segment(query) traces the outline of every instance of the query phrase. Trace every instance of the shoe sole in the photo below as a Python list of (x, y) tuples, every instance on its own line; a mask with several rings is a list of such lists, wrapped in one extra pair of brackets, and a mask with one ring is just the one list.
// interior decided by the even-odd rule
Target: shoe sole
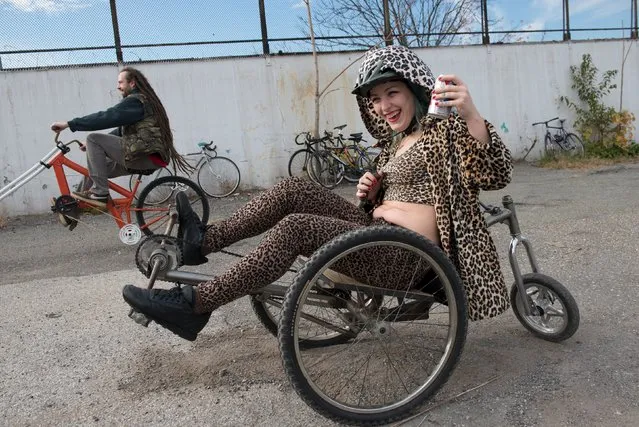
[(186, 340), (191, 341), (195, 341), (198, 335), (185, 330), (177, 325), (158, 319), (142, 310), (136, 306), (124, 295), (123, 296), (124, 300), (135, 310), (145, 315), (149, 319), (155, 322), (166, 329)]

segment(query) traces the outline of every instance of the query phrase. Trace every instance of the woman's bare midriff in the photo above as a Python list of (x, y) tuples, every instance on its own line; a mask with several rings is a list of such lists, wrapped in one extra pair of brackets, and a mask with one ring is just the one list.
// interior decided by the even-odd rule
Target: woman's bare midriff
[(438, 245), (440, 244), (440, 239), (436, 223), (436, 215), (434, 207), (430, 205), (393, 201), (385, 201), (373, 211), (373, 218), (382, 218), (390, 223), (404, 227), (423, 235)]

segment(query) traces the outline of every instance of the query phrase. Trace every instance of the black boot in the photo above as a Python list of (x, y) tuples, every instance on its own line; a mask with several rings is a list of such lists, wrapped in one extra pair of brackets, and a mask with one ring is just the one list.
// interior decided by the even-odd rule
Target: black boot
[(169, 290), (163, 289), (146, 289), (127, 284), (123, 290), (123, 296), (125, 301), (136, 310), (165, 328), (185, 339), (193, 341), (197, 338), (197, 334), (202, 330), (209, 320), (211, 313), (199, 314), (195, 313), (195, 290), (192, 286), (186, 285), (181, 288), (177, 286)]
[(204, 238), (206, 227), (201, 221), (197, 214), (193, 210), (185, 193), (180, 191), (176, 196), (176, 207), (178, 215), (178, 229), (177, 238), (181, 241), (183, 264), (188, 265), (199, 265), (207, 262), (209, 260), (201, 254), (201, 249)]

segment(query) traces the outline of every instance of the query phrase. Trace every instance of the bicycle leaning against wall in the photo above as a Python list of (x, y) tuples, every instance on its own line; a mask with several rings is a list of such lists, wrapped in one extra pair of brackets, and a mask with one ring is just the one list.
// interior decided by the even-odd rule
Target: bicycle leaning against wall
[[(545, 154), (550, 155), (555, 155), (559, 153), (565, 153), (570, 155), (583, 156), (584, 152), (585, 152), (583, 142), (576, 134), (568, 132), (564, 128), (565, 119), (560, 119), (557, 117), (546, 121), (533, 123), (531, 126), (544, 125), (546, 130), (544, 140), (544, 146)], [(552, 126), (548, 123), (559, 120), (559, 126)], [(551, 133), (551, 129), (555, 130), (554, 134)]]
[[(221, 198), (226, 197), (234, 193), (239, 186), (241, 178), (240, 170), (236, 164), (230, 159), (226, 157), (218, 155), (216, 146), (212, 142), (200, 142), (196, 145), (200, 148), (199, 152), (188, 153), (183, 156), (186, 158), (197, 158), (195, 164), (193, 173), (196, 177), (197, 182), (206, 195), (215, 198)], [(176, 175), (174, 171), (166, 167), (159, 169), (151, 175), (145, 178), (139, 188), (143, 189), (145, 185), (161, 177)], [(129, 183), (129, 189), (132, 190), (137, 180), (132, 176)]]

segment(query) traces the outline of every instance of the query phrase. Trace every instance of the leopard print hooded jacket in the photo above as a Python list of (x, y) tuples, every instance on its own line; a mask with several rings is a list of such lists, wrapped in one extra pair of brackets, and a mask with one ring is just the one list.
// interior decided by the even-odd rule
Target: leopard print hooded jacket
[[(451, 259), (460, 274), (468, 300), (469, 316), (470, 320), (478, 320), (499, 315), (509, 307), (508, 295), (495, 246), (489, 233), (478, 203), (479, 190), (496, 190), (505, 187), (511, 180), (512, 166), (510, 153), (492, 125), (485, 122), (491, 139), (488, 143), (480, 142), (470, 135), (466, 122), (454, 113), (447, 119), (439, 119), (427, 116), (420, 120), (422, 134), (417, 142), (423, 151), (427, 171), (430, 176), (435, 210), (442, 248)], [(372, 68), (384, 63), (383, 69), (391, 69), (413, 84), (425, 88), (429, 100), (436, 79), (426, 64), (413, 52), (401, 46), (388, 46), (368, 51), (360, 69), (358, 82)], [(393, 132), (385, 120), (375, 113), (372, 102), (367, 98), (357, 94), (357, 101), (364, 124), (371, 135), (379, 141), (382, 151), (377, 160), (379, 168), (387, 162), (393, 152)]]

